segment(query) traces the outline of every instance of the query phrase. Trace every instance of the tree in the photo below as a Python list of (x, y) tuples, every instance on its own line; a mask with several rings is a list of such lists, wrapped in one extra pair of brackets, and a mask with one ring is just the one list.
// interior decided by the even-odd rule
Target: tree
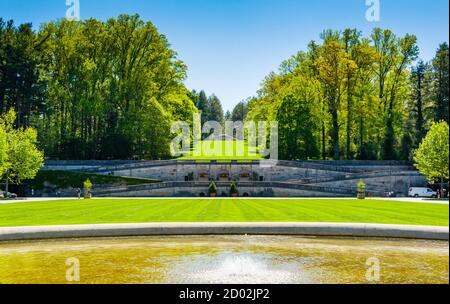
[(228, 110), (227, 110), (224, 116), (225, 121), (230, 121), (232, 116), (230, 111)]
[(441, 193), (443, 193), (443, 180), (449, 178), (449, 125), (444, 121), (432, 124), (429, 132), (423, 140), (415, 154), (414, 159), (416, 168), (423, 174), (424, 174), (430, 182), (439, 179), (441, 183)]
[(246, 102), (244, 101), (242, 101), (235, 106), (231, 114), (231, 121), (236, 121), (234, 122), (240, 121), (244, 121), (248, 111), (248, 106)]
[(445, 42), (440, 45), (437, 51), (432, 63), (433, 67), (433, 71), (435, 82), (435, 118), (437, 121), (444, 120), (448, 123), (450, 123), (449, 120), (449, 45)]
[(186, 76), (186, 67), (178, 58), (164, 35), (160, 34), (152, 23), (143, 21), (138, 15), (121, 15), (103, 22), (92, 19), (78, 22), (66, 20), (45, 24), (38, 34), (44, 49), (41, 70), (41, 77), (46, 83), (46, 102), (42, 117), (36, 115), (34, 123), (39, 131), (40, 140), (49, 156), (62, 159), (76, 158), (87, 159), (157, 159), (169, 157), (170, 129), (171, 121), (192, 121), (192, 114), (197, 111), (190, 92), (186, 88), (183, 83)]
[(425, 76), (426, 78), (429, 68), (429, 66), (420, 59), (416, 66), (412, 69), (411, 73), (412, 91), (414, 103), (413, 109), (415, 116), (415, 139), (417, 143), (420, 143), (426, 134), (425, 125), (425, 115), (426, 81)]
[(332, 136), (334, 160), (339, 160), (340, 156), (340, 149), (339, 140), (340, 133), (339, 112), (340, 110), (342, 97), (345, 89), (345, 84), (348, 73), (352, 73), (357, 67), (356, 63), (352, 60), (351, 60), (343, 47), (339, 42), (328, 39), (321, 49), (321, 55), (318, 61), (319, 79), (322, 83), (324, 87), (329, 111), (332, 118)]
[(208, 102), (208, 98), (204, 90), (201, 90), (199, 94), (198, 93), (197, 103), (196, 105), (198, 109), (201, 113), (202, 115), (202, 119), (201, 124), (203, 125), (208, 121), (209, 113)]
[(358, 47), (360, 44), (360, 38), (362, 33), (356, 29), (346, 29), (342, 34), (342, 42), (344, 46), (345, 51), (349, 56), (356, 64), (356, 68), (349, 65), (346, 74), (347, 106), (346, 137), (346, 158), (350, 160), (352, 156), (351, 145), (351, 138), (353, 118), (353, 104), (354, 90), (356, 83), (355, 78), (358, 74), (358, 64), (356, 63), (358, 51)]
[(275, 117), (279, 124), (279, 155), (282, 159), (289, 160), (293, 160), (314, 159), (320, 157), (318, 136), (320, 131), (318, 121), (318, 112), (315, 106), (318, 99), (314, 82), (305, 77), (299, 76), (292, 80), (289, 86), (284, 87), (280, 94)]
[(8, 146), (6, 129), (3, 123), (0, 123), (0, 176), (4, 175), (8, 169), (9, 163), (8, 165), (7, 159), (8, 161)]
[(224, 114), (221, 102), (220, 100), (217, 96), (213, 94), (208, 99), (208, 111), (207, 115), (208, 121), (216, 121), (222, 124), (224, 123)]
[(418, 54), (417, 38), (413, 35), (407, 34), (405, 37), (398, 40), (398, 46), (399, 52), (398, 56), (394, 57), (394, 67), (391, 79), (390, 95), (388, 102), (386, 124), (386, 128), (383, 145), (383, 159), (395, 159), (395, 152), (394, 148), (395, 144), (394, 115), (395, 115), (394, 110), (396, 100), (397, 100), (400, 81), (404, 75), (404, 72), (408, 65), (417, 58)]
[(39, 80), (39, 68), (41, 47), (36, 34), (32, 29), (32, 25), (28, 23), (16, 27), (12, 20), (5, 22), (0, 17), (0, 113), (5, 113), (10, 109), (16, 110), (16, 127), (29, 126), (31, 119), (34, 114), (42, 109), (43, 101), (43, 89), (42, 84)]
[(42, 152), (36, 147), (37, 139), (37, 132), (31, 128), (26, 129), (22, 128), (14, 129), (13, 124), (16, 118), (16, 113), (12, 110), (11, 110), (0, 119), (0, 129), (4, 129), (6, 136), (6, 157), (0, 166), (7, 169), (4, 173), (6, 186), (4, 191), (8, 192), (8, 188), (9, 182), (19, 184), (24, 180), (34, 178), (39, 170), (43, 165), (44, 157)]

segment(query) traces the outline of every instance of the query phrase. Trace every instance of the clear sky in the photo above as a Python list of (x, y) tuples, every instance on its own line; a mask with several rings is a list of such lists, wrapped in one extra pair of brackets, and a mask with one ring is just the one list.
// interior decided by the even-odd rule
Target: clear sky
[[(449, 0), (381, 0), (380, 22), (368, 22), (365, 17), (367, 8), (365, 0), (79, 0), (81, 19), (93, 17), (102, 20), (124, 13), (139, 13), (143, 19), (152, 21), (167, 38), (189, 69), (186, 84), (189, 89), (204, 90), (209, 94), (214, 93), (222, 100), (225, 110), (231, 110), (239, 101), (255, 94), (265, 76), (272, 71), (276, 70), (281, 62), (300, 50), (305, 50), (309, 41), (313, 39), (319, 40), (319, 33), (326, 29), (360, 28), (367, 36), (374, 27), (390, 28), (398, 35), (409, 33), (417, 35), (422, 58), (428, 61), (432, 58), (440, 42), (448, 41), (449, 33)], [(66, 0), (0, 0), (0, 18), (13, 19), (18, 23), (31, 22), (37, 27), (40, 23), (64, 17), (66, 12)]]

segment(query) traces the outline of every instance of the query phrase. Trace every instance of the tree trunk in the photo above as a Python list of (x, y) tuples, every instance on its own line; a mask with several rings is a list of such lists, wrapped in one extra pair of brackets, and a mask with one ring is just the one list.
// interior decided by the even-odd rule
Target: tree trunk
[(325, 123), (326, 122), (322, 121), (322, 159), (325, 160), (326, 160), (326, 144), (325, 139), (326, 141), (325, 137), (326, 133)]
[(394, 123), (394, 119), (393, 115), (394, 109), (394, 105), (395, 95), (392, 93), (388, 110), (388, 115), (387, 115), (385, 135), (384, 139), (383, 148), (383, 160), (393, 160), (397, 157), (395, 157), (394, 143), (395, 145)]
[(417, 115), (416, 128), (417, 132), (416, 137), (416, 144), (419, 145), (425, 135), (424, 128), (423, 129), (424, 119), (423, 112), (422, 91), (422, 77), (423, 77), (420, 71), (418, 69), (417, 74)]
[[(349, 161), (351, 158), (351, 132), (352, 112), (351, 114), (352, 106), (352, 96), (349, 90), (347, 100), (347, 118), (346, 143), (346, 157)], [(351, 88), (347, 89), (350, 90), (350, 89)]]
[(333, 129), (332, 133), (334, 148), (334, 158), (335, 160), (339, 160), (339, 130), (338, 115), (337, 110), (333, 110), (332, 113), (332, 119)]
[(9, 191), (9, 170), (7, 170), (6, 175), (5, 186), (5, 188), (6, 196)]
[(364, 142), (364, 121), (362, 117), (360, 119), (359, 125), (360, 123), (359, 132), (359, 155), (360, 159), (362, 155), (362, 150)]

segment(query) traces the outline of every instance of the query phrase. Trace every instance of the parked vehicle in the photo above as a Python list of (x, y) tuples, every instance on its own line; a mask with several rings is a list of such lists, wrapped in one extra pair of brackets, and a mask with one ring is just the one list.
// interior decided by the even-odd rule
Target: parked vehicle
[(1, 191), (0, 192), (0, 198), (6, 198), (15, 199), (17, 198), (17, 194), (9, 192)]
[(409, 189), (408, 196), (412, 197), (416, 197), (416, 198), (420, 197), (433, 198), (437, 198), (437, 192), (436, 192), (429, 188), (413, 187)]

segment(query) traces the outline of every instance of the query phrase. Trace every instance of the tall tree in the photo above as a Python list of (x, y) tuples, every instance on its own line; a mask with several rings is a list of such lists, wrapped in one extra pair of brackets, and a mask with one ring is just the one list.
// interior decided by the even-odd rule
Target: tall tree
[(399, 49), (399, 53), (396, 59), (391, 79), (390, 94), (388, 103), (385, 136), (383, 144), (383, 159), (396, 159), (394, 145), (395, 147), (394, 114), (395, 116), (394, 109), (400, 83), (404, 74), (405, 70), (411, 62), (412, 62), (417, 58), (418, 54), (417, 38), (413, 35), (406, 34), (406, 36), (398, 40)]
[(292, 79), (291, 83), (283, 88), (279, 96), (279, 100), (275, 117), (279, 124), (279, 155), (282, 159), (291, 160), (314, 159), (320, 157), (319, 141), (317, 140), (320, 129), (320, 125), (318, 121), (319, 112), (315, 105), (318, 101), (318, 97), (316, 85), (313, 80), (303, 76), (299, 76)]
[(324, 44), (321, 49), (321, 55), (318, 61), (319, 78), (324, 86), (329, 111), (332, 118), (332, 135), (334, 159), (337, 160), (340, 158), (340, 149), (339, 140), (340, 133), (339, 112), (341, 104), (341, 100), (343, 95), (346, 83), (346, 77), (348, 73), (352, 73), (357, 67), (355, 62), (350, 59), (343, 46), (337, 41), (326, 38)]
[[(389, 75), (394, 67), (399, 53), (396, 36), (391, 30), (383, 30), (380, 28), (375, 28), (372, 33), (371, 37), (373, 41), (374, 46), (377, 51), (378, 57), (376, 69), (375, 68), (377, 79), (379, 104), (377, 112), (382, 113), (381, 118), (379, 121), (378, 128), (385, 130), (386, 113), (388, 101), (387, 103), (386, 85)], [(382, 134), (378, 133), (377, 136), (377, 144), (379, 145), (383, 142)]]
[(224, 123), (224, 114), (221, 102), (220, 100), (217, 96), (213, 94), (208, 99), (208, 113), (207, 117), (209, 121), (216, 121), (222, 124)]
[(244, 121), (248, 111), (248, 106), (247, 102), (243, 101), (242, 101), (235, 106), (231, 114), (231, 120), (236, 122), (237, 121)]
[(41, 47), (31, 24), (25, 24), (15, 27), (13, 21), (4, 22), (0, 17), (0, 113), (4, 113), (13, 108), (17, 114), (15, 123), (17, 127), (26, 126), (30, 126), (30, 121), (32, 116), (40, 111), (42, 107), (43, 97), (42, 93), (43, 89), (42, 84), (39, 80), (40, 75), (38, 69)]
[(205, 92), (206, 91), (201, 90), (198, 96), (197, 107), (200, 112), (201, 112), (202, 116), (202, 120), (201, 122), (203, 126), (205, 122), (208, 121), (209, 111), (208, 113), (209, 109), (208, 98)]
[(344, 50), (348, 55), (356, 64), (356, 68), (353, 66), (348, 66), (346, 71), (347, 101), (347, 106), (346, 137), (346, 159), (352, 159), (351, 143), (351, 139), (353, 118), (353, 106), (354, 88), (356, 84), (355, 78), (357, 74), (357, 70), (358, 66), (356, 62), (356, 58), (357, 47), (360, 43), (360, 39), (362, 32), (355, 29), (345, 29), (342, 34), (342, 42), (344, 45)]
[(420, 59), (416, 66), (412, 69), (411, 73), (412, 93), (413, 105), (413, 109), (414, 117), (412, 117), (415, 121), (415, 134), (414, 138), (416, 143), (420, 143), (426, 134), (425, 121), (425, 101), (427, 92), (426, 91), (427, 82), (426, 78), (429, 70), (429, 66)]
[(432, 63), (433, 67), (433, 71), (435, 82), (435, 118), (437, 121), (444, 120), (449, 124), (449, 48), (448, 44), (444, 41), (439, 47), (434, 58)]
[(141, 158), (156, 159), (170, 157), (169, 143), (170, 139), (170, 122), (179, 120), (192, 121), (192, 113), (197, 111), (192, 99), (192, 95), (183, 84), (186, 74), (186, 66), (176, 57), (176, 53), (170, 49), (167, 39), (159, 33), (152, 23), (141, 20), (139, 16), (121, 15), (117, 18), (103, 22), (92, 19), (78, 22), (66, 20), (45, 24), (38, 34), (38, 40), (43, 49), (40, 67), (41, 79), (45, 81), (46, 95), (42, 119), (38, 116), (34, 118), (33, 123), (39, 130), (40, 140), (50, 156), (61, 158), (106, 159)]

